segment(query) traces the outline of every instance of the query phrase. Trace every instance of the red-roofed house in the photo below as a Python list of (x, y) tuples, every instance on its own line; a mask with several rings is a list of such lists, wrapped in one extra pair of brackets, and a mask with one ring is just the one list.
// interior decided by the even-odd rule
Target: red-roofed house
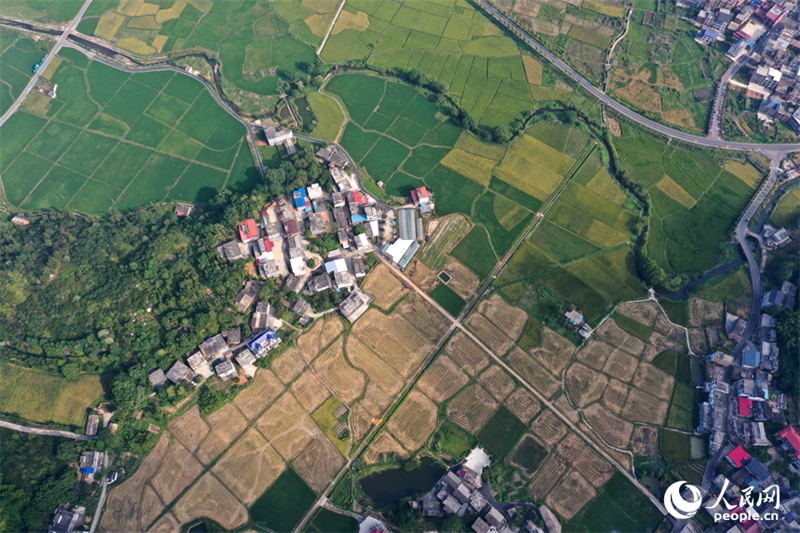
[(751, 416), (752, 408), (753, 401), (749, 398), (739, 397), (738, 400), (738, 416), (749, 417)]
[(274, 247), (274, 244), (267, 238), (265, 238), (264, 241), (265, 247), (267, 252), (272, 252)]
[(794, 427), (789, 426), (778, 432), (777, 435), (787, 451), (793, 450), (796, 457), (800, 459), (800, 435)]
[(740, 468), (750, 460), (751, 458), (747, 452), (741, 446), (737, 446), (735, 449), (730, 452), (727, 456), (735, 465), (738, 468)]
[(357, 204), (364, 204), (368, 203), (368, 199), (366, 195), (362, 195), (360, 191), (354, 191), (354, 198)]
[(411, 195), (413, 201), (415, 205), (420, 205), (424, 203), (428, 203), (430, 199), (429, 194), (425, 186), (412, 190)]
[(239, 231), (241, 242), (246, 243), (252, 241), (258, 238), (258, 233), (256, 224), (254, 219), (247, 219), (239, 223)]

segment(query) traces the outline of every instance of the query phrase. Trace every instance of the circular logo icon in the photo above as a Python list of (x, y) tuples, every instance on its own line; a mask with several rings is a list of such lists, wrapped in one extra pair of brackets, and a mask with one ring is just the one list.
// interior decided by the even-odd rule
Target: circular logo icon
[[(674, 517), (681, 520), (692, 518), (702, 505), (702, 499), (700, 490), (695, 486), (688, 484), (684, 481), (679, 481), (669, 486), (666, 491), (664, 497), (664, 504), (668, 512)], [(686, 485), (691, 497), (691, 501), (684, 499), (680, 492), (682, 485)]]

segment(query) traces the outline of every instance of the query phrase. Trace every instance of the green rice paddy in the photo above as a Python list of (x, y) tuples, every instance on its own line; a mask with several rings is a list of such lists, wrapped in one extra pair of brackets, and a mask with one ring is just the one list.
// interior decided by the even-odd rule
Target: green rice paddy
[[(20, 34), (6, 30), (0, 30), (0, 68), (3, 74), (0, 84), (0, 115), (6, 112), (22, 92), (32, 77), (32, 69), (47, 53), (46, 49)], [(5, 6), (0, 12), (4, 12)]]

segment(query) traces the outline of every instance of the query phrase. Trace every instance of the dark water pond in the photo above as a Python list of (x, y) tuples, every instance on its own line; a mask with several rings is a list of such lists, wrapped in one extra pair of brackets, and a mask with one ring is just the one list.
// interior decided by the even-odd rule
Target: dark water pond
[(408, 472), (401, 468), (387, 470), (365, 477), (360, 481), (362, 489), (372, 500), (376, 506), (381, 508), (390, 506), (406, 498), (418, 493), (429, 491), (447, 470), (433, 459), (427, 457), (422, 459), (420, 467)]
[(204, 522), (200, 522), (188, 530), (188, 533), (208, 533), (208, 528), (206, 523)]

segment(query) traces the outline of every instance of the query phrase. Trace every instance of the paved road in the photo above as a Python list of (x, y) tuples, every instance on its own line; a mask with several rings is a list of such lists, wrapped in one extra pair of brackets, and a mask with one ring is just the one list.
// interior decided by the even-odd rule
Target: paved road
[[(4, 124), (12, 114), (16, 112), (21, 104), (36, 84), (39, 78), (49, 65), (53, 57), (55, 57), (60, 49), (66, 42), (68, 37), (75, 29), (79, 23), (83, 15), (93, 0), (86, 0), (77, 14), (59, 38), (53, 48), (47, 55), (44, 62), (33, 76), (23, 91), (8, 110), (0, 118), (0, 127)], [(34, 64), (29, 67), (33, 68)]]
[(0, 427), (24, 433), (29, 433), (33, 434), (66, 438), (75, 440), (86, 441), (96, 440), (98, 438), (84, 435), (80, 435), (70, 432), (59, 430), (54, 430), (24, 426), (3, 420), (0, 420)]
[(96, 528), (99, 524), (106, 498), (107, 492), (107, 480), (106, 476), (103, 476), (102, 481), (102, 488), (100, 497), (94, 514), (89, 533), (95, 533)]
[(334, 17), (329, 26), (325, 36), (321, 44), (317, 50), (315, 55), (319, 56), (324, 48), (326, 44), (332, 30), (335, 25), (346, 2), (346, 0), (342, 0), (340, 5)]
[(723, 134), (722, 122), (721, 120), (724, 109), (724, 105), (729, 83), (731, 79), (739, 69), (748, 59), (748, 55), (744, 55), (727, 70), (720, 81), (715, 94), (709, 127), (709, 139), (717, 141), (724, 141)]
[(800, 151), (800, 143), (790, 144), (767, 144), (732, 142), (701, 137), (676, 130), (647, 118), (629, 109), (624, 105), (610, 97), (592, 84), (548, 49), (533, 38), (530, 34), (485, 0), (472, 0), (503, 25), (510, 29), (516, 34), (527, 44), (593, 96), (603, 104), (632, 121), (660, 134), (691, 144), (695, 144), (707, 147), (741, 151), (748, 151), (757, 150), (769, 154), (784, 153), (788, 151)]

